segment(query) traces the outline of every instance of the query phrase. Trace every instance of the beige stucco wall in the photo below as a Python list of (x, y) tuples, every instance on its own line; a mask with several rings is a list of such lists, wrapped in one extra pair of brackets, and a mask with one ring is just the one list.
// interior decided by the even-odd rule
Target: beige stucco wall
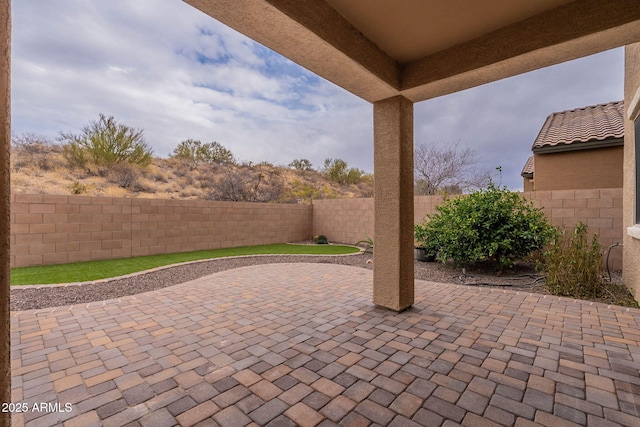
[(628, 109), (634, 107), (634, 99), (640, 88), (640, 43), (636, 43), (625, 48), (625, 92), (624, 96), (625, 108), (625, 134), (624, 157), (624, 197), (623, 220), (624, 242), (624, 263), (623, 278), (626, 284), (634, 289), (636, 297), (640, 296), (640, 239), (632, 237), (627, 233), (627, 227), (634, 227), (634, 209), (639, 208), (635, 206), (635, 192), (639, 190), (635, 188), (635, 138), (634, 122), (628, 116)]
[(524, 177), (523, 180), (523, 191), (525, 192), (534, 191), (534, 180), (530, 178)]
[[(11, 402), (11, 352), (10, 289), (10, 199), (10, 169), (9, 165), (11, 132), (11, 1), (1, 1), (0, 6), (0, 402)], [(11, 425), (11, 415), (9, 411), (0, 411), (0, 426)]]
[(310, 238), (311, 222), (311, 206), (304, 205), (222, 202), (187, 200), (138, 199), (99, 197), (29, 195), (11, 195), (11, 262), (13, 267), (62, 263), (232, 247), (298, 241)]
[(623, 184), (623, 146), (616, 147), (541, 154), (534, 154), (535, 163), (534, 184), (534, 190), (538, 191), (551, 190), (581, 189), (598, 188), (621, 188)]

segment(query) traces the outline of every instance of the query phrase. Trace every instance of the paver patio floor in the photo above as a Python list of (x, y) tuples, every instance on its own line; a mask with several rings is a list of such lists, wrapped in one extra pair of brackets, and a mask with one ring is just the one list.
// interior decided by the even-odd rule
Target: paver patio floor
[[(14, 415), (13, 425), (42, 426), (174, 426), (264, 426), (313, 425), (472, 426), (640, 426), (640, 310), (532, 294), (416, 281), (416, 303), (410, 310), (397, 314), (371, 305), (372, 272), (366, 269), (328, 264), (272, 264), (235, 269), (148, 293), (98, 303), (12, 313), (12, 340), (13, 402), (27, 402), (28, 412)], [(60, 404), (34, 412), (33, 405), (44, 401)]]

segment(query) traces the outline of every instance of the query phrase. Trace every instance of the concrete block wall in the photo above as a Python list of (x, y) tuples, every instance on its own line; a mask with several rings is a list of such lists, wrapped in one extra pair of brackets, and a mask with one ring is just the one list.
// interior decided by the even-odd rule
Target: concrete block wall
[[(580, 222), (586, 223), (592, 233), (597, 233), (602, 246), (606, 248), (616, 242), (623, 243), (623, 188), (609, 188), (607, 189), (589, 189), (567, 190), (537, 191), (523, 193), (524, 197), (533, 201), (536, 206), (542, 207), (545, 213), (553, 225), (570, 229)], [(622, 269), (622, 245), (611, 249), (610, 260), (610, 266), (617, 270)]]
[[(374, 232), (374, 198), (361, 198), (359, 199), (326, 199), (313, 201), (313, 235), (325, 234), (330, 241), (351, 244), (369, 237), (373, 238)], [(414, 223), (420, 223), (426, 215), (435, 213), (435, 207), (444, 200), (444, 196), (416, 196), (414, 200)]]
[[(542, 208), (553, 225), (571, 228), (581, 221), (587, 224), (592, 232), (598, 233), (602, 246), (607, 247), (615, 242), (622, 242), (623, 233), (622, 214), (622, 188), (608, 189), (561, 190), (528, 192), (522, 193), (524, 197), (533, 201), (535, 205)], [(373, 236), (374, 213), (373, 208), (373, 199), (327, 199), (329, 200), (313, 200), (313, 235), (324, 234), (332, 241), (348, 243), (353, 243), (367, 236)], [(414, 223), (420, 223), (427, 214), (436, 213), (435, 207), (444, 201), (444, 196), (416, 196), (414, 200)], [(614, 269), (622, 269), (622, 247), (615, 247), (611, 253), (610, 266)]]
[[(310, 205), (248, 203), (183, 200), (110, 198), (104, 197), (29, 195), (14, 194), (11, 198), (11, 263), (13, 267), (64, 263), (104, 259), (305, 240), (314, 235), (325, 234), (333, 242), (354, 243), (374, 234), (374, 199), (336, 199), (316, 200)], [(623, 234), (622, 213), (622, 188), (610, 189), (562, 190), (525, 192), (524, 196), (543, 208), (554, 225), (571, 228), (580, 221), (585, 222), (593, 232), (597, 232), (604, 247), (622, 241)], [(443, 201), (443, 196), (419, 196), (415, 198), (414, 223), (420, 222), (426, 215), (435, 213), (435, 207)], [(622, 269), (622, 247), (616, 247), (610, 252), (613, 269)]]
[(32, 195), (13, 194), (11, 198), (11, 267), (64, 263), (221, 248), (298, 241), (311, 238), (311, 207), (307, 205), (220, 202), (192, 200), (136, 199), (100, 197)]
[(326, 236), (330, 241), (334, 242), (347, 243), (352, 244), (368, 237), (373, 239), (374, 233), (374, 198), (360, 198), (358, 199), (330, 199), (314, 200), (312, 204), (313, 210), (313, 215), (312, 228), (314, 236), (322, 234)]

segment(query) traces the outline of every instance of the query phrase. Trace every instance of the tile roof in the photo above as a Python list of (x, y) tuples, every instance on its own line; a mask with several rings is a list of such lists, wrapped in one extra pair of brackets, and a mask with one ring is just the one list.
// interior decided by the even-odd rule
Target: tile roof
[(527, 160), (522, 170), (521, 175), (521, 176), (526, 177), (532, 177), (534, 172), (534, 156), (530, 156)]
[(543, 148), (564, 146), (573, 144), (624, 138), (624, 105), (623, 101), (618, 101), (554, 113), (548, 116), (532, 147), (533, 151)]

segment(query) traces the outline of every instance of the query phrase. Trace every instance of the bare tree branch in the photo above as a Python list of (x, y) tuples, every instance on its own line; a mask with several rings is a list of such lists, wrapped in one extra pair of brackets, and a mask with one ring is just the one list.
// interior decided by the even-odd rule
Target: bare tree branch
[(443, 147), (439, 147), (433, 144), (420, 144), (416, 146), (414, 153), (414, 168), (415, 190), (416, 194), (425, 195), (430, 195), (445, 191), (449, 193), (458, 194), (474, 188), (482, 188), (487, 185), (490, 175), (488, 171), (481, 171), (474, 167), (478, 160), (475, 151), (468, 147), (463, 147), (457, 142)]

